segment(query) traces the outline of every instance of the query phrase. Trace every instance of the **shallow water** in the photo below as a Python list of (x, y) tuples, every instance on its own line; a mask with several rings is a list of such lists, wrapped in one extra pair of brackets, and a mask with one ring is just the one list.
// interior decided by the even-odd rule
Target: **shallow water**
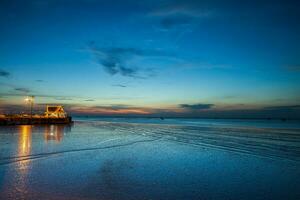
[(140, 199), (300, 199), (300, 128), (297, 122), (283, 123), (279, 121), (214, 120), (172, 119), (161, 120), (155, 119), (119, 119), (115, 118), (103, 119), (96, 118), (86, 119), (80, 118), (71, 126), (56, 125), (46, 126), (26, 126), (0, 127), (0, 199)]

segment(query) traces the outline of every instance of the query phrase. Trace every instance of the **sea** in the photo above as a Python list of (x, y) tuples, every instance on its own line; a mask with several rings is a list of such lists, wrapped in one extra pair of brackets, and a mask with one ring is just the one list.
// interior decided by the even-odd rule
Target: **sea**
[(0, 199), (57, 200), (72, 199), (95, 200), (209, 200), (220, 199), (245, 200), (272, 199), (278, 200), (300, 199), (300, 121), (294, 120), (283, 121), (279, 120), (212, 119), (158, 118), (131, 118), (75, 117), (72, 125), (38, 125), (0, 126)]

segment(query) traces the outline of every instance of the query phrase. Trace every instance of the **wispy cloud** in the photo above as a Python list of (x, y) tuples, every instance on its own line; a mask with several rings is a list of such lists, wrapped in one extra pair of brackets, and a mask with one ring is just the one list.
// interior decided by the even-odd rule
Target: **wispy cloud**
[(8, 78), (11, 74), (8, 72), (4, 70), (0, 69), (0, 77), (3, 77)]
[(162, 16), (181, 15), (190, 16), (199, 18), (203, 18), (212, 17), (214, 14), (213, 10), (209, 9), (202, 4), (201, 2), (195, 1), (171, 1), (171, 2), (154, 10), (149, 14), (152, 16)]
[(176, 65), (174, 66), (177, 67), (188, 69), (205, 69), (209, 70), (213, 69), (228, 70), (233, 69), (235, 68), (231, 65), (225, 64), (211, 63), (203, 62), (196, 60), (186, 60), (182, 59), (184, 60), (178, 60)]
[(152, 110), (140, 107), (135, 107), (127, 105), (121, 105), (93, 106), (75, 105), (70, 107), (70, 111), (73, 113), (78, 114), (105, 115), (119, 115), (142, 114), (140, 115), (150, 114)]
[(139, 66), (135, 66), (134, 64), (130, 63), (135, 57), (154, 57), (167, 56), (164, 52), (156, 50), (150, 50), (142, 49), (127, 47), (114, 47), (104, 48), (96, 47), (95, 42), (90, 42), (89, 46), (89, 50), (92, 52), (95, 57), (97, 62), (101, 65), (108, 74), (112, 75), (116, 75), (118, 74), (122, 76), (137, 78), (144, 78), (146, 77), (140, 74), (143, 73), (147, 76), (147, 69), (143, 69)]
[(15, 91), (23, 93), (29, 93), (32, 91), (30, 89), (21, 87), (16, 87), (18, 88), (14, 88)]
[(54, 95), (42, 94), (33, 92), (29, 89), (25, 88), (14, 88), (15, 92), (0, 93), (0, 96), (5, 97), (14, 97), (23, 96), (27, 94), (28, 93), (30, 93), (36, 97), (46, 98), (50, 98), (58, 100), (65, 99), (79, 98), (83, 98), (82, 97), (74, 96), (64, 96)]
[(112, 84), (111, 86), (115, 87), (119, 87), (124, 88), (128, 86), (121, 84)]
[(184, 109), (193, 110), (204, 110), (212, 108), (214, 105), (215, 104), (204, 104), (198, 103), (200, 104), (180, 104), (179, 107)]
[(91, 102), (92, 101), (96, 101), (93, 99), (86, 99), (83, 101)]
[(215, 12), (211, 9), (209, 9), (202, 4), (201, 2), (193, 1), (171, 1), (163, 6), (159, 6), (161, 7), (155, 9), (151, 12), (148, 15), (148, 16), (156, 18), (160, 20), (160, 24), (162, 28), (167, 30), (179, 27), (181, 29), (183, 25), (184, 26), (195, 24), (201, 19), (203, 19), (210, 18), (215, 16)]

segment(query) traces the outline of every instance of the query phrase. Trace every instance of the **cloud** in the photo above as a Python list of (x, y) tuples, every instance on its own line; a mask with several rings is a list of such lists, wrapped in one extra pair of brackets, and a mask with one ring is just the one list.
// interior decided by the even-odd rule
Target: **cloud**
[(239, 96), (233, 95), (226, 95), (221, 97), (224, 99), (234, 99), (238, 97)]
[(44, 80), (39, 80), (41, 79), (37, 80), (34, 81), (38, 82), (44, 82)]
[(20, 92), (25, 93), (29, 93), (32, 91), (30, 89), (21, 87), (16, 87), (18, 88), (14, 88), (14, 90)]
[(195, 1), (171, 1), (163, 6), (159, 6), (161, 7), (155, 9), (151, 12), (148, 15), (148, 16), (156, 18), (160, 20), (160, 24), (163, 29), (167, 30), (172, 29), (177, 27), (182, 28), (182, 26), (190, 25), (195, 24), (201, 19), (210, 18), (214, 16), (215, 16), (215, 12), (211, 9), (205, 6), (203, 3)]
[(8, 83), (4, 83), (0, 82), (0, 85), (5, 86), (6, 86), (6, 87), (11, 89), (11, 91), (6, 93), (1, 92), (0, 95), (1, 96), (25, 96), (23, 95), (29, 93), (33, 92), (29, 89), (25, 87), (20, 87), (20, 86)]
[(149, 50), (127, 47), (118, 47), (100, 48), (95, 46), (95, 42), (90, 42), (89, 46), (89, 50), (92, 52), (96, 59), (97, 63), (101, 65), (107, 73), (113, 76), (114, 75), (118, 74), (122, 76), (137, 78), (146, 78), (141, 76), (140, 72), (147, 72), (147, 70), (143, 70), (138, 66), (134, 66), (134, 64), (130, 63), (136, 57), (150, 57), (165, 56), (168, 55), (160, 51), (154, 50)]
[(300, 65), (291, 65), (286, 67), (288, 71), (295, 72), (300, 72)]
[[(215, 107), (217, 108), (209, 109), (215, 106), (214, 104), (181, 104), (176, 107), (162, 108), (140, 107), (136, 106), (119, 104), (92, 106), (68, 103), (63, 105), (66, 111), (72, 115), (84, 115), (107, 116), (133, 116), (156, 117), (184, 117), (217, 118), (222, 118), (259, 119), (266, 118), (275, 119), (280, 119), (284, 118), (291, 119), (300, 119), (300, 105), (286, 105), (278, 106), (256, 107), (251, 108), (246, 105), (233, 106), (228, 109)], [(10, 104), (4, 100), (0, 105), (0, 109), (2, 113), (19, 113), (29, 108), (22, 105), (16, 105)], [(46, 104), (36, 104), (34, 107), (36, 111), (44, 111)]]
[(51, 98), (57, 100), (69, 100), (80, 99), (84, 97), (76, 96), (66, 96), (50, 95), (46, 94), (34, 93), (30, 90), (26, 88), (17, 88), (17, 87), (13, 89), (18, 92), (14, 92), (0, 93), (0, 96), (5, 97), (17, 97), (24, 96), (24, 93), (30, 93), (37, 98)]
[(16, 113), (20, 113), (28, 110), (28, 108), (24, 105), (16, 105), (8, 104), (10, 105), (4, 104), (0, 104), (0, 109), (2, 113), (10, 114), (14, 113), (12, 114)]
[(174, 66), (189, 69), (209, 69), (207, 70), (216, 69), (227, 70), (234, 69), (234, 67), (230, 65), (226, 64), (211, 63), (203, 62), (202, 62), (198, 60), (178, 60), (176, 65)]
[(73, 98), (67, 97), (54, 97), (55, 100), (60, 100), (64, 101), (73, 100)]
[(11, 74), (8, 72), (4, 70), (0, 69), (0, 77), (4, 77), (8, 78)]
[(300, 110), (300, 105), (287, 105), (285, 106), (274, 106), (264, 107), (264, 110), (275, 110), (280, 111), (295, 110)]
[(83, 101), (96, 101), (93, 99), (86, 99)]
[(113, 87), (120, 87), (124, 88), (128, 86), (125, 85), (119, 84), (112, 84)]
[(161, 17), (175, 15), (189, 16), (197, 18), (203, 18), (212, 17), (214, 13), (211, 9), (207, 8), (202, 2), (193, 1), (189, 1), (185, 0), (186, 1), (172, 1), (164, 6), (161, 6), (150, 13), (151, 16), (156, 16)]
[(202, 104), (198, 103), (200, 104), (180, 104), (179, 107), (182, 108), (190, 110), (204, 110), (212, 108), (214, 105), (215, 104)]
[(101, 115), (133, 115), (131, 114), (144, 115), (149, 114), (151, 113), (151, 109), (144, 108), (140, 107), (136, 107), (127, 105), (118, 105), (90, 106), (78, 105), (74, 105), (69, 108), (72, 113), (79, 114)]

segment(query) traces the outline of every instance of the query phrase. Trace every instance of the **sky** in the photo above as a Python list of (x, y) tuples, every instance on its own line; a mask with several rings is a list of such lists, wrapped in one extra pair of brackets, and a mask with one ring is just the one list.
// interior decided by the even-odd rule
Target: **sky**
[(118, 1), (84, 0), (0, 0), (0, 113), (13, 113), (29, 111), (24, 98), (29, 95), (35, 95), (35, 112), (41, 112), (46, 104), (63, 105), (68, 112), (75, 115), (197, 117), (256, 118), (266, 117), (279, 118), (300, 118), (300, 2), (288, 0), (259, 1), (189, 0), (123, 0)]

